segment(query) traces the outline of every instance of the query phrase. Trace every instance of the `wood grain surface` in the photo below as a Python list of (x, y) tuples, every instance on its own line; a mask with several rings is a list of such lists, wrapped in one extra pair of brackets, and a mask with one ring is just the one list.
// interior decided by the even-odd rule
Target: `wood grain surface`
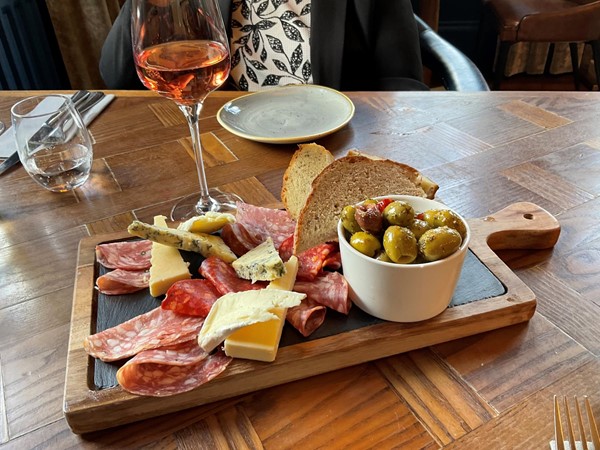
[[(600, 98), (597, 92), (377, 93), (348, 93), (356, 107), (356, 115), (347, 127), (318, 141), (339, 157), (352, 147), (414, 166), (441, 185), (438, 198), (467, 217), (485, 217), (516, 202), (533, 202), (559, 219), (561, 234), (552, 250), (496, 249), (497, 254), (537, 297), (537, 310), (529, 321), (356, 365), (220, 401), (97, 432), (77, 436), (69, 428), (62, 412), (72, 302), (75, 292), (78, 244), (83, 237), (121, 231), (133, 218), (148, 221), (156, 214), (167, 212), (177, 198), (198, 190), (187, 127), (174, 104), (147, 92), (116, 92), (117, 98), (89, 127), (95, 139), (93, 173), (87, 184), (70, 194), (53, 194), (42, 189), (19, 167), (0, 177), (0, 433), (0, 448), (415, 448), (546, 448), (553, 435), (552, 395), (589, 395), (594, 412), (600, 417), (600, 198)], [(259, 144), (241, 139), (223, 130), (214, 117), (220, 106), (237, 94), (217, 91), (207, 99), (201, 121), (209, 184), (231, 190), (253, 203), (278, 207), (282, 175), (296, 146)], [(10, 105), (31, 92), (4, 91), (0, 93), (0, 120), (10, 122)]]

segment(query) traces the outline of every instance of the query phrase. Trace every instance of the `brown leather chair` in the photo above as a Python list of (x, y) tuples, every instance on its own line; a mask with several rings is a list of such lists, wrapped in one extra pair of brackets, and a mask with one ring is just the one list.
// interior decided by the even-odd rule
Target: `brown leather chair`
[(485, 17), (491, 18), (500, 42), (494, 71), (493, 88), (497, 90), (503, 77), (510, 46), (518, 42), (543, 42), (550, 43), (550, 48), (546, 68), (549, 69), (554, 49), (554, 43), (563, 42), (569, 42), (571, 58), (576, 89), (579, 88), (578, 62), (577, 43), (584, 42), (590, 44), (592, 48), (597, 82), (600, 83), (600, 1), (584, 0), (484, 0), (484, 11)]

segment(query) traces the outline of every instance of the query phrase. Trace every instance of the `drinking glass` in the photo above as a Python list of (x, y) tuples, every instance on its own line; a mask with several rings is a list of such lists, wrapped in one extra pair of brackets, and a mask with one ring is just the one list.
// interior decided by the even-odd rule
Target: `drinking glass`
[(39, 184), (52, 192), (66, 192), (82, 185), (89, 178), (93, 156), (91, 137), (81, 117), (68, 97), (60, 95), (39, 95), (22, 100), (11, 107), (11, 115), (19, 157), (26, 171)]
[(209, 211), (220, 212), (235, 212), (235, 202), (242, 200), (236, 195), (208, 187), (203, 162), (199, 125), (199, 116), (206, 96), (225, 82), (230, 72), (230, 56), (228, 39), (218, 5), (217, 0), (132, 0), (132, 39), (134, 60), (138, 76), (146, 87), (174, 101), (184, 114), (189, 126), (201, 193), (182, 198), (171, 210), (171, 220), (183, 220)]

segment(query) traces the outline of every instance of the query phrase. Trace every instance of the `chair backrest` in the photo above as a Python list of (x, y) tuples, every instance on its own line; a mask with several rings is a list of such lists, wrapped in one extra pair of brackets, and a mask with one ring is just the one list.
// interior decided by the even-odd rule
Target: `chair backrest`
[(527, 15), (522, 19), (517, 32), (517, 41), (545, 42), (565, 42), (592, 41), (600, 39), (600, 1), (583, 2), (582, 0), (572, 2), (573, 6), (558, 10)]

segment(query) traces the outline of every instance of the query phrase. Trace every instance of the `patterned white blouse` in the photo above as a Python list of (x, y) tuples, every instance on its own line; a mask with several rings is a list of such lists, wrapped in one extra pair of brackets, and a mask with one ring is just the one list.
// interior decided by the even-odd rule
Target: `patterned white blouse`
[(231, 71), (230, 77), (239, 90), (253, 91), (270, 87), (291, 84), (312, 84), (312, 75), (310, 59), (310, 32), (311, 0), (234, 0), (232, 4)]

